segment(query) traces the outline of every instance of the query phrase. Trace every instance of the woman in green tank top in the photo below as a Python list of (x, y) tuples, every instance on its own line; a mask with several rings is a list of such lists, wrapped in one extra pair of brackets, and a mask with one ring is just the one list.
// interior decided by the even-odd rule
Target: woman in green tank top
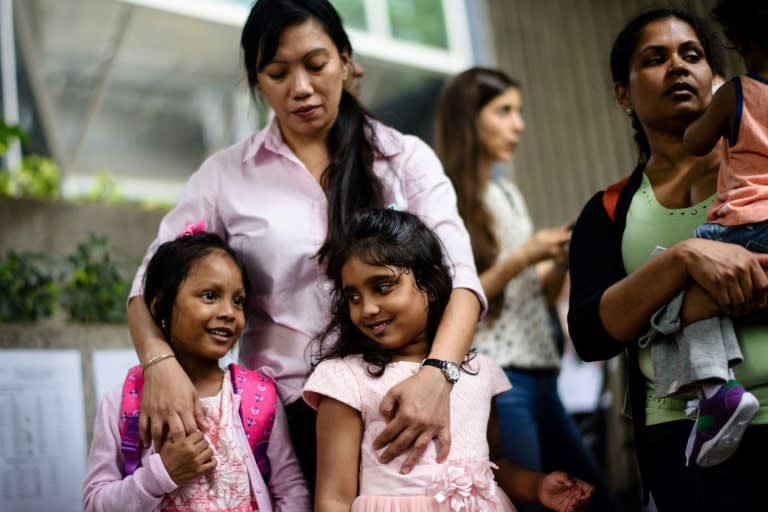
[[(639, 466), (645, 490), (650, 491), (659, 512), (765, 510), (761, 481), (768, 470), (768, 335), (768, 325), (743, 326), (736, 329), (745, 362), (736, 368), (737, 378), (760, 400), (760, 411), (747, 430), (736, 453), (726, 461), (708, 469), (686, 464), (684, 449), (694, 424), (685, 414), (685, 401), (674, 398), (655, 400), (648, 356), (640, 351), (636, 340), (648, 330), (650, 316), (682, 290), (687, 290), (680, 317), (683, 325), (718, 315), (743, 316), (766, 308), (768, 258), (735, 245), (691, 238), (693, 228), (704, 220), (706, 208), (715, 193), (719, 156), (717, 150), (703, 157), (690, 156), (683, 147), (684, 129), (700, 115), (711, 99), (713, 46), (710, 31), (697, 16), (676, 9), (656, 9), (639, 14), (626, 25), (615, 40), (611, 54), (611, 66), (617, 101), (631, 119), (640, 153), (639, 164), (623, 187), (615, 205), (615, 214), (609, 215), (600, 191), (585, 206), (577, 222), (570, 245), (571, 292), (568, 330), (581, 357), (586, 360), (606, 359), (625, 351), (628, 355), (629, 390)], [(668, 249), (650, 259), (651, 250), (658, 245)]]

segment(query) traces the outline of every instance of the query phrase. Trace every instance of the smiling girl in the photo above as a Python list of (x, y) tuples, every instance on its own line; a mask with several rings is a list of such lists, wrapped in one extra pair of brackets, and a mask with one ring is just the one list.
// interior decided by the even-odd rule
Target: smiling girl
[[(585, 510), (593, 491), (592, 486), (561, 472), (546, 474), (526, 470), (503, 458), (492, 397), (510, 388), (502, 370), (488, 357), (470, 352), (459, 364), (447, 364), (429, 357), (434, 336), (450, 297), (451, 279), (438, 238), (414, 214), (386, 209), (358, 211), (348, 222), (346, 242), (331, 258), (328, 272), (335, 285), (332, 320), (320, 339), (317, 365), (304, 387), (304, 399), (317, 410), (318, 464), (315, 506), (316, 512), (355, 511), (379, 512), (436, 511), (515, 511), (507, 496), (517, 501), (540, 502), (557, 511)], [(438, 462), (439, 443), (428, 442), (424, 456), (408, 475), (399, 470), (405, 454), (386, 464), (371, 442), (384, 429), (388, 419), (377, 406), (388, 390), (426, 366), (438, 367), (452, 383), (450, 421), (455, 436), (445, 463)]]
[[(112, 390), (102, 401), (96, 416), (83, 499), (83, 510), (238, 512), (261, 511), (306, 512), (311, 510), (309, 493), (291, 444), (284, 410), (276, 396), (274, 382), (266, 375), (231, 365), (226, 369), (220, 368), (220, 361), (237, 342), (244, 328), (248, 283), (243, 264), (235, 252), (217, 235), (192, 231), (188, 227), (181, 236), (160, 246), (147, 267), (143, 300), (172, 351), (162, 354), (131, 370), (123, 386)], [(131, 434), (129, 422), (137, 419), (127, 403), (137, 402), (145, 374), (166, 359), (176, 359), (202, 399), (203, 413), (210, 427), (206, 433), (196, 431), (177, 441), (167, 435), (144, 451), (140, 449), (138, 437)], [(242, 401), (251, 405), (246, 408), (240, 407)]]

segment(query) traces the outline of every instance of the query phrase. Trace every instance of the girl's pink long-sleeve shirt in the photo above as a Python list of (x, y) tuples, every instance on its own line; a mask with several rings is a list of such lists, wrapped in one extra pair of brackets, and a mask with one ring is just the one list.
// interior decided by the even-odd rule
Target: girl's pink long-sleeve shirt
[[(145, 512), (159, 511), (163, 498), (178, 487), (170, 477), (153, 446), (143, 452), (141, 465), (131, 476), (123, 477), (124, 460), (120, 448), (120, 408), (122, 396), (122, 386), (112, 390), (102, 399), (95, 418), (93, 439), (88, 459), (88, 472), (85, 480), (83, 496), (83, 508), (84, 512), (97, 511)], [(312, 509), (310, 495), (298, 461), (292, 447), (286, 416), (281, 403), (277, 401), (276, 416), (273, 430), (270, 436), (267, 452), (271, 467), (271, 475), (268, 486), (264, 481), (252, 456), (248, 457), (246, 463), (252, 491), (260, 511), (307, 512)], [(244, 429), (238, 414), (240, 397), (232, 392), (237, 438), (246, 453), (251, 453)]]

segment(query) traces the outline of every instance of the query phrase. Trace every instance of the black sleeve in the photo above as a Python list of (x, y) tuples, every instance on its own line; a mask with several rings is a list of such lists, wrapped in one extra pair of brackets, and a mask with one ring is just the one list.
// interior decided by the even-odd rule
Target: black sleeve
[(578, 354), (585, 361), (605, 360), (619, 354), (627, 347), (627, 343), (616, 340), (606, 332), (599, 315), (600, 300), (605, 290), (626, 276), (621, 253), (621, 234), (615, 224), (608, 216), (602, 204), (603, 192), (598, 192), (587, 203), (580, 214), (574, 228), (569, 248), (571, 286), (570, 291), (568, 319), (569, 333)]

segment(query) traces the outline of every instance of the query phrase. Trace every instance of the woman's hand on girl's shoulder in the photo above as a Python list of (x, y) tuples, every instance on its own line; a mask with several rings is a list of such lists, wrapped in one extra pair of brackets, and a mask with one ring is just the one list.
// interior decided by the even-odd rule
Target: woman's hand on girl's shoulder
[(425, 366), (414, 375), (390, 389), (380, 405), (380, 411), (388, 421), (385, 428), (374, 441), (374, 449), (387, 448), (380, 456), (380, 460), (384, 465), (410, 448), (410, 453), (401, 467), (401, 473), (407, 474), (421, 458), (433, 439), (438, 438), (437, 462), (444, 462), (450, 451), (451, 438), (450, 427), (450, 393), (452, 384), (448, 383), (439, 369)]
[(150, 439), (156, 446), (160, 445), (166, 433), (173, 440), (178, 442), (198, 430), (206, 431), (208, 426), (194, 386), (185, 372), (174, 358), (170, 358), (148, 368), (144, 375), (139, 422), (141, 440), (144, 446), (149, 446)]
[(768, 277), (765, 270), (768, 266), (768, 254), (753, 253), (739, 245), (700, 239), (691, 239), (677, 244), (676, 249), (681, 257), (689, 276), (711, 296), (720, 308), (722, 314), (738, 316), (748, 314), (756, 309), (765, 307), (766, 297), (768, 293)]

